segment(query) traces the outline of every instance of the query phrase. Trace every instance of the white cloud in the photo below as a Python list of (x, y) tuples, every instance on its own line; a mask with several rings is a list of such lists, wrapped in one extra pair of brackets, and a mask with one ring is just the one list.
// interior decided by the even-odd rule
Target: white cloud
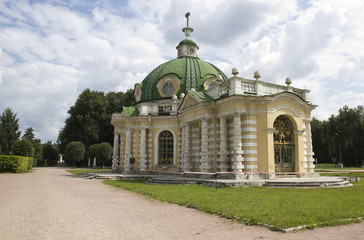
[(0, 88), (3, 92), (0, 96), (0, 111), (10, 106), (18, 115), (23, 132), (28, 127), (32, 127), (41, 141), (56, 140), (59, 130), (63, 127), (67, 112), (82, 91), (87, 88), (100, 91), (125, 91), (144, 79), (149, 72), (163, 62), (176, 57), (176, 45), (185, 37), (181, 30), (186, 25), (185, 12), (191, 12), (190, 25), (195, 29), (191, 37), (200, 47), (199, 55), (201, 59), (211, 62), (219, 67), (230, 77), (231, 67), (237, 67), (243, 77), (252, 78), (254, 71), (259, 70), (264, 81), (283, 83), (287, 76), (292, 78), (293, 86), (311, 89), (311, 101), (319, 106), (312, 114), (322, 119), (336, 113), (338, 109), (346, 104), (353, 107), (363, 104), (364, 80), (364, 54), (361, 50), (364, 37), (364, 2), (351, 0), (343, 1), (322, 0), (302, 1), (247, 1), (229, 0), (200, 1), (185, 0), (97, 1), (0, 1)]

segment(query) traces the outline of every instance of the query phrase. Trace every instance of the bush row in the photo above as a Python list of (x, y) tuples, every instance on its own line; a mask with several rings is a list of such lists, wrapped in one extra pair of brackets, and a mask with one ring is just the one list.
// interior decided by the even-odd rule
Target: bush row
[(23, 172), (32, 169), (33, 161), (33, 157), (16, 156), (0, 155), (0, 172), (15, 172), (13, 173)]

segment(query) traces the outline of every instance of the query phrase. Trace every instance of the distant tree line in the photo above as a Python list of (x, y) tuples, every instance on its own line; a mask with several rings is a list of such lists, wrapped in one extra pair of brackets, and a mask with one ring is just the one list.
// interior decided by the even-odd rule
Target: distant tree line
[(46, 144), (42, 144), (40, 139), (36, 139), (32, 127), (28, 127), (20, 140), (21, 133), (19, 130), (19, 119), (17, 118), (17, 114), (13, 112), (10, 108), (5, 109), (0, 118), (0, 155), (12, 155), (29, 157), (33, 158), (33, 166), (48, 166), (55, 165), (59, 158), (58, 150), (56, 144), (52, 144), (51, 142), (47, 142)]
[(313, 149), (318, 163), (342, 163), (346, 166), (360, 166), (364, 165), (364, 113), (363, 106), (359, 106), (355, 108), (350, 108), (346, 106), (339, 109), (339, 115), (333, 115), (327, 120), (321, 121), (315, 118), (312, 119), (311, 125)]
[(126, 92), (111, 92), (107, 93), (85, 89), (78, 97), (75, 104), (68, 110), (69, 116), (65, 121), (65, 127), (60, 131), (58, 139), (60, 152), (64, 153), (64, 159), (67, 164), (71, 166), (87, 166), (90, 159), (96, 158), (98, 166), (111, 166), (111, 159), (114, 128), (111, 123), (111, 118), (113, 113), (121, 113), (124, 106), (130, 106), (135, 104), (133, 93), (131, 89)]

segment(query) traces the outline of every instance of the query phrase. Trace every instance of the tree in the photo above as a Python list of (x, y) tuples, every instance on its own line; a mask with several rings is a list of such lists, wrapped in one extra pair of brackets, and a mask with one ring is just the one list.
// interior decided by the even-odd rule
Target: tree
[(97, 165), (101, 167), (106, 165), (109, 166), (111, 165), (111, 161), (112, 153), (113, 150), (111, 145), (107, 142), (105, 142), (97, 145), (96, 154), (96, 159)]
[(63, 152), (68, 143), (75, 141), (79, 141), (83, 142), (87, 150), (92, 144), (103, 142), (108, 142), (111, 144), (113, 141), (113, 127), (111, 123), (111, 117), (114, 112), (122, 112), (122, 107), (135, 104), (132, 90), (128, 90), (126, 93), (118, 92), (119, 93), (110, 92), (105, 95), (103, 92), (93, 91), (86, 89), (79, 96), (74, 106), (69, 109), (69, 117), (66, 119), (64, 128), (61, 131), (58, 138), (58, 142), (60, 143), (60, 152)]
[(35, 136), (36, 135), (32, 132), (35, 131), (31, 128), (33, 127), (28, 127), (30, 128), (27, 128), (22, 138), (23, 139), (30, 141), (33, 141)]
[(76, 141), (72, 141), (74, 142), (70, 142), (66, 147), (64, 155), (65, 161), (69, 164), (70, 164), (74, 167), (77, 162), (81, 162), (84, 158), (85, 154), (85, 148), (82, 142)]
[(13, 155), (24, 156), (29, 157), (33, 157), (34, 155), (34, 148), (31, 142), (27, 141), (29, 140), (21, 139), (23, 140), (18, 140), (14, 143), (12, 147), (12, 151)]
[(10, 108), (7, 108), (3, 113), (1, 117), (1, 125), (3, 137), (3, 141), (2, 148), (4, 153), (6, 154), (10, 154), (11, 152), (11, 147), (19, 138), (21, 133), (22, 132), (18, 131), (19, 127), (18, 122), (19, 120), (15, 117), (18, 115), (13, 113)]
[(0, 143), (2, 150), (4, 154), (10, 154), (11, 148), (15, 141), (19, 139), (21, 133), (22, 132), (18, 131), (19, 127), (18, 122), (19, 121), (16, 117), (17, 114), (14, 114), (10, 108), (7, 108), (2, 114), (0, 128), (1, 128)]
[(362, 134), (364, 131), (364, 123), (362, 118), (363, 112), (363, 107), (359, 106), (356, 108), (350, 108), (347, 106), (342, 107), (344, 108), (339, 109), (339, 114), (336, 120), (337, 120), (336, 143), (339, 148), (340, 160), (342, 157), (342, 163), (347, 166), (361, 166), (364, 159), (363, 146), (364, 148), (364, 135)]
[(41, 140), (35, 138), (35, 134), (32, 132), (34, 131), (32, 127), (28, 127), (25, 132), (23, 136), (22, 135), (22, 139), (29, 140), (27, 141), (31, 142), (34, 148), (34, 156), (37, 160), (35, 163), (39, 161), (41, 161), (42, 151), (42, 149)]
[(80, 141), (84, 143), (87, 148), (94, 143), (100, 142), (100, 134), (102, 130), (101, 126), (107, 122), (107, 102), (104, 96), (103, 92), (92, 91), (87, 89), (80, 94), (74, 106), (72, 106), (68, 112), (71, 115), (66, 120), (65, 126), (61, 132), (60, 136), (61, 146), (63, 149), (69, 142), (76, 141)]
[(339, 109), (339, 113), (337, 116), (333, 115), (327, 120), (321, 121), (314, 118), (311, 123), (313, 148), (315, 153), (315, 158), (317, 158), (319, 163), (342, 163), (346, 166), (360, 166), (364, 164), (364, 152), (361, 150), (364, 149), (364, 109), (362, 105), (355, 108), (351, 108), (345, 106)]
[(59, 158), (58, 150), (50, 144), (45, 144), (42, 150), (42, 152), (43, 158), (47, 160), (48, 165), (52, 165), (56, 164)]

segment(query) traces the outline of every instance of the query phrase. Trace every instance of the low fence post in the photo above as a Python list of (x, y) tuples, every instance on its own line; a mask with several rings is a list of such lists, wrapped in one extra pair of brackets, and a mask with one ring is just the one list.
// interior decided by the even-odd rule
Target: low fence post
[(215, 187), (217, 190), (217, 173), (215, 171), (214, 175), (215, 181)]

